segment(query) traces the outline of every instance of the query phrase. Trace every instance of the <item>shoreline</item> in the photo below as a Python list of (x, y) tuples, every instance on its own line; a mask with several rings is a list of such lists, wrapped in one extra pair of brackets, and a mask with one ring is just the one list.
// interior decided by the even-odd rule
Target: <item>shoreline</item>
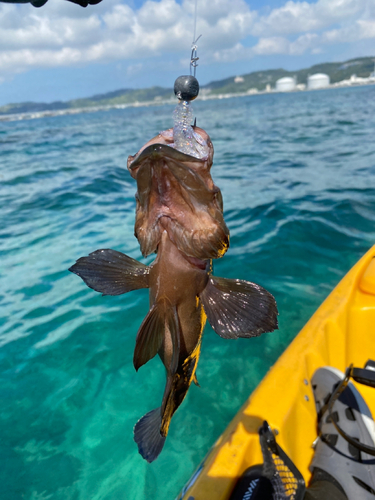
[[(16, 113), (0, 115), (0, 122), (8, 122), (25, 120), (38, 119), (46, 117), (51, 117), (87, 113), (92, 113), (100, 111), (108, 111), (114, 109), (120, 109), (157, 106), (166, 105), (173, 105), (177, 102), (173, 97), (172, 99), (147, 101), (124, 104), (119, 104), (96, 106), (92, 106), (81, 108), (71, 108), (60, 110), (51, 110), (20, 113)], [(336, 89), (375, 85), (375, 80), (370, 82), (362, 82), (340, 85), (336, 83), (328, 86), (316, 89), (297, 89), (289, 91), (277, 91), (273, 89), (269, 91), (265, 90), (256, 92), (247, 92), (223, 94), (205, 95), (201, 95), (198, 99), (203, 101), (210, 100), (225, 99), (237, 97), (244, 97), (261, 95), (280, 94), (310, 92), (321, 90)]]

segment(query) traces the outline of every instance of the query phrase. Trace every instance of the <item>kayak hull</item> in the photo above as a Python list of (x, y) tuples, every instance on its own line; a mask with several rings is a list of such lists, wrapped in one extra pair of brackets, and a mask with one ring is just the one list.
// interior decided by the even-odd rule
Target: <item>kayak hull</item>
[[(208, 455), (179, 496), (178, 500), (228, 500), (237, 480), (248, 467), (262, 462), (258, 431), (264, 420), (278, 433), (277, 441), (301, 472), (307, 485), (311, 475), (309, 468), (313, 455), (312, 444), (317, 436), (317, 417), (310, 379), (318, 367), (332, 366), (344, 372), (351, 363), (362, 368), (368, 359), (375, 359), (375, 244), (346, 275), (326, 299), (271, 369), (212, 448)], [(375, 391), (369, 387), (357, 384), (357, 387), (375, 417)]]

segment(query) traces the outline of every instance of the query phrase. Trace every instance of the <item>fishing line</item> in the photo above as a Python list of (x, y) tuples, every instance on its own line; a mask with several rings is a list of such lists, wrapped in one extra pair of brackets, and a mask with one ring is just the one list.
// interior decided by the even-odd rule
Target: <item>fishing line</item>
[[(199, 59), (199, 57), (197, 57), (197, 48), (198, 48), (196, 44), (199, 39), (200, 39), (202, 35), (199, 35), (197, 39), (196, 36), (197, 14), (197, 8), (198, 0), (195, 0), (194, 22), (194, 32), (192, 45), (192, 49), (190, 63), (190, 75), (192, 75), (192, 71), (195, 78), (196, 74), (196, 67), (198, 66), (197, 62)], [(191, 69), (194, 68), (194, 70)]]
[(197, 6), (198, 0), (195, 0), (195, 4), (194, 21), (194, 31), (193, 40), (192, 44), (194, 45), (196, 42), (195, 37), (196, 39), (196, 31), (197, 15)]

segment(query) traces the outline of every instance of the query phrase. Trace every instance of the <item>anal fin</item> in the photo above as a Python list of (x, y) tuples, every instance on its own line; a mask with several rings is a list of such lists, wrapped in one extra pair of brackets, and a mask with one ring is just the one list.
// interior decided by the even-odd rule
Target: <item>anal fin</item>
[(236, 280), (213, 277), (210, 278), (206, 287), (200, 296), (208, 320), (215, 332), (219, 335), (224, 338), (230, 339), (242, 337), (251, 337), (258, 336), (265, 332), (269, 332), (278, 328), (277, 317), (278, 313), (275, 299), (269, 292), (257, 284), (241, 280)]
[(166, 438), (160, 434), (161, 420), (161, 412), (160, 408), (157, 408), (144, 415), (137, 423), (134, 428), (134, 439), (138, 446), (138, 450), (142, 457), (150, 463), (158, 457), (164, 445)]
[(89, 254), (89, 256), (80, 258), (69, 270), (81, 277), (88, 286), (96, 291), (100, 292), (104, 295), (119, 295), (137, 289), (149, 287), (148, 277), (149, 273), (149, 267), (122, 253), (111, 249), (101, 249)]
[(136, 372), (143, 365), (145, 364), (156, 355), (161, 346), (163, 340), (165, 329), (165, 318), (157, 304), (153, 305), (143, 321), (138, 331), (136, 339), (136, 344), (133, 358), (133, 362)]
[(175, 373), (177, 369), (179, 357), (179, 342), (180, 342), (178, 318), (176, 308), (170, 304), (168, 300), (164, 299), (155, 303), (151, 308), (141, 325), (137, 334), (135, 351), (133, 361), (135, 369), (137, 370), (155, 356), (159, 350), (162, 344), (165, 335), (166, 327), (168, 327), (170, 332), (173, 348), (173, 353), (169, 370), (171, 373)]

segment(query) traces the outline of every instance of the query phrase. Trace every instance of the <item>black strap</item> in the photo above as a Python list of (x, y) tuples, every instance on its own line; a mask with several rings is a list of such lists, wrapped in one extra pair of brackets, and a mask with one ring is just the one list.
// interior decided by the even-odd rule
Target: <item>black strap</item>
[(372, 456), (375, 456), (375, 448), (362, 443), (356, 440), (350, 436), (341, 428), (332, 415), (332, 407), (347, 386), (351, 377), (358, 382), (375, 388), (375, 371), (366, 369), (354, 368), (352, 363), (347, 369), (343, 380), (339, 384), (333, 392), (324, 408), (322, 408), (321, 413), (328, 407), (328, 413), (330, 420), (334, 425), (338, 433), (349, 443), (356, 448)]
[(351, 377), (356, 381), (364, 385), (370, 386), (375, 388), (375, 372), (373, 369), (353, 368), (352, 367)]

